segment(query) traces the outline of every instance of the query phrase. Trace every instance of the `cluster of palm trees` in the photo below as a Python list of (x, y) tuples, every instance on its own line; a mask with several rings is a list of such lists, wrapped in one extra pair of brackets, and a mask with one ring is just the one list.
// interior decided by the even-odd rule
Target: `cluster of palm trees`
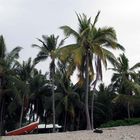
[[(117, 118), (120, 114), (117, 116), (114, 111), (123, 106), (127, 111), (127, 114), (129, 118), (134, 114), (134, 107), (139, 105), (140, 81), (140, 72), (136, 70), (140, 67), (140, 63), (138, 63), (131, 68), (129, 68), (129, 64), (125, 54), (121, 54), (117, 60), (112, 51), (114, 49), (119, 49), (123, 51), (125, 50), (117, 41), (115, 30), (110, 27), (97, 28), (96, 25), (100, 12), (98, 12), (93, 22), (84, 14), (81, 15), (77, 14), (78, 22), (79, 23), (78, 30), (75, 30), (68, 26), (64, 26), (60, 27), (64, 33), (66, 37), (58, 43), (59, 36), (52, 35), (48, 36), (44, 35), (38, 40), (41, 45), (33, 44), (32, 47), (38, 48), (39, 52), (33, 61), (30, 57), (28, 60), (21, 63), (18, 61), (19, 53), (22, 48), (18, 46), (9, 53), (7, 52), (3, 36), (0, 36), (0, 135), (4, 134), (4, 131), (20, 127), (25, 123), (29, 123), (40, 117), (41, 121), (45, 123), (53, 123), (53, 132), (55, 132), (55, 124), (58, 123), (63, 126), (63, 131), (85, 129), (89, 130), (105, 121), (110, 120), (116, 117)], [(104, 66), (106, 70), (108, 62), (112, 64), (114, 73), (112, 77), (112, 82), (107, 88), (102, 83), (97, 91), (97, 85), (102, 79), (102, 66)], [(42, 74), (41, 70), (36, 69), (36, 65), (41, 61), (48, 59), (46, 58), (51, 58), (49, 72)], [(71, 36), (75, 38), (74, 44), (64, 45), (66, 39)], [(77, 73), (77, 78), (78, 82), (74, 85), (71, 80), (71, 77), (76, 69)], [(137, 114), (140, 114), (140, 110), (137, 110)], [(126, 117), (125, 115), (120, 116)]]

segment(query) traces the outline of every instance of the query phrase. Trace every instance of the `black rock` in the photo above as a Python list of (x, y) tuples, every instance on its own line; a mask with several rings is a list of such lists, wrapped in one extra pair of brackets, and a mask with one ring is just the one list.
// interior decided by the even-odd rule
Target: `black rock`
[(96, 129), (92, 132), (97, 133), (103, 133), (103, 130), (99, 129)]

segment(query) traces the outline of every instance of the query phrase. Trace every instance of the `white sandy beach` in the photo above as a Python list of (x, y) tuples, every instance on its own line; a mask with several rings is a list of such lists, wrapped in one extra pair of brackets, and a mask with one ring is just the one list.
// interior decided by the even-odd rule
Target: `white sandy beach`
[(140, 125), (134, 125), (132, 126), (124, 126), (109, 128), (103, 128), (103, 133), (93, 133), (93, 131), (85, 131), (87, 130), (81, 131), (70, 132), (60, 133), (56, 133), (40, 134), (30, 135), (16, 136), (12, 136), (2, 137), (2, 140), (140, 140)]

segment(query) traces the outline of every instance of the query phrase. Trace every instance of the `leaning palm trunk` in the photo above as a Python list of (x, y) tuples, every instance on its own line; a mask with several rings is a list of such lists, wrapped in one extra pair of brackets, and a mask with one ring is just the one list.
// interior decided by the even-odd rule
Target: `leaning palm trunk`
[(86, 79), (86, 88), (85, 86), (86, 90), (85, 95), (86, 93), (85, 98), (85, 106), (86, 116), (87, 126), (87, 130), (91, 130), (91, 125), (89, 111), (88, 98), (89, 93), (88, 95), (89, 89), (89, 75), (88, 71), (89, 65), (89, 55), (87, 52), (86, 59), (86, 71), (85, 75)]

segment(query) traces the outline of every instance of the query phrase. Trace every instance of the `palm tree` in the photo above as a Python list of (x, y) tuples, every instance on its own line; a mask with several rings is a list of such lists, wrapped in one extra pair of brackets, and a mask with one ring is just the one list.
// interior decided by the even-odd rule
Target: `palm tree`
[(57, 88), (56, 89), (55, 100), (56, 98), (56, 113), (57, 119), (58, 117), (60, 121), (64, 128), (64, 131), (69, 130), (74, 130), (74, 126), (75, 126), (74, 120), (76, 119), (76, 113), (77, 115), (76, 109), (80, 111), (80, 107), (82, 106), (82, 102), (80, 101), (80, 97), (78, 93), (76, 92), (72, 83), (70, 79), (67, 75), (67, 65), (60, 62), (58, 62), (58, 65), (55, 76), (55, 84)]
[[(18, 76), (14, 79), (17, 84), (17, 88), (20, 88), (19, 94), (21, 99), (21, 107), (20, 120), (19, 127), (20, 127), (22, 123), (23, 117), (27, 117), (26, 116), (29, 111), (29, 124), (31, 120), (35, 121), (38, 117), (39, 115), (40, 119), (41, 119), (43, 115), (44, 110), (42, 98), (44, 98), (45, 92), (46, 94), (48, 80), (46, 79), (47, 73), (43, 75), (41, 71), (38, 71), (35, 67), (37, 63), (34, 59), (33, 62), (31, 58), (30, 57), (27, 61), (23, 61), (23, 62), (21, 65), (17, 60), (16, 64), (15, 69), (14, 69), (17, 75)], [(36, 118), (35, 117), (36, 115)]]
[[(46, 111), (46, 109), (44, 105), (43, 99), (46, 98), (47, 95), (45, 94), (48, 93), (48, 83), (49, 83), (46, 77), (47, 77), (47, 72), (46, 74), (42, 74), (42, 73), (43, 72), (39, 71), (36, 70), (31, 78), (29, 84), (30, 82), (30, 91), (29, 100), (30, 104), (29, 102), (30, 106), (30, 121), (31, 119), (32, 115), (34, 119), (34, 114), (36, 111), (37, 117), (38, 119), (38, 115), (40, 118), (43, 118), (44, 110)], [(34, 103), (34, 110), (32, 110), (32, 107)]]
[(35, 68), (36, 63), (35, 62), (34, 60), (33, 63), (31, 58), (29, 58), (26, 63), (24, 60), (22, 64), (21, 64), (17, 61), (16, 61), (14, 70), (16, 74), (16, 76), (14, 80), (16, 82), (17, 88), (19, 92), (21, 99), (21, 110), (19, 123), (19, 127), (21, 127), (23, 118), (24, 111), (27, 106), (28, 105), (24, 103), (27, 102), (29, 100), (30, 88), (30, 81), (31, 79), (34, 75), (35, 71), (38, 71)]
[[(136, 82), (137, 76), (136, 70), (139, 68), (140, 68), (140, 63), (136, 63), (135, 65), (130, 68), (129, 66), (129, 62), (125, 55), (126, 54), (121, 54), (119, 58), (118, 56), (118, 62), (116, 63), (114, 68), (111, 69), (115, 72), (113, 75), (111, 80), (116, 91), (117, 92), (120, 94), (129, 95), (127, 96), (132, 96), (134, 94), (140, 94), (140, 87), (138, 83)], [(131, 100), (128, 100), (127, 104), (128, 118), (130, 118), (130, 103), (129, 101)], [(116, 97), (118, 98), (121, 96)], [(124, 95), (123, 97), (125, 97)]]
[(112, 119), (113, 115), (113, 105), (112, 101), (113, 99), (116, 95), (113, 90), (112, 85), (106, 86), (105, 87), (104, 83), (101, 83), (96, 91), (94, 105), (95, 103), (94, 111), (96, 115), (93, 116), (95, 116), (94, 119), (97, 120), (98, 124), (99, 122), (102, 123), (103, 123)]
[[(114, 56), (110, 51), (106, 49), (106, 47), (114, 49), (118, 48), (123, 50), (124, 48), (120, 45), (117, 42), (116, 34), (114, 29), (109, 27), (100, 28), (96, 28), (95, 25), (98, 19), (100, 13), (99, 11), (97, 15), (95, 18), (93, 23), (91, 23), (91, 18), (87, 18), (86, 15), (77, 15), (79, 23), (79, 27), (78, 32), (68, 26), (64, 26), (60, 27), (64, 32), (66, 36), (70, 36), (71, 35), (75, 37), (76, 41), (76, 43), (69, 45), (66, 46), (60, 49), (62, 54), (66, 53), (65, 54), (64, 56), (60, 55), (60, 59), (63, 61), (67, 60), (70, 64), (70, 68), (72, 66), (72, 69), (76, 69), (74, 68), (77, 67), (79, 71), (79, 76), (78, 74), (79, 80), (79, 84), (83, 85), (85, 78), (85, 108), (87, 124), (87, 129), (91, 129), (91, 125), (89, 113), (88, 100), (88, 93), (90, 88), (89, 83), (93, 80), (95, 75), (93, 67), (92, 60), (94, 60), (96, 68), (96, 78), (94, 79), (98, 80), (102, 78), (101, 66), (102, 62), (107, 68), (107, 60), (108, 60), (113, 63), (116, 60)], [(74, 67), (73, 64), (74, 64), (76, 65)]]
[(3, 116), (4, 108), (4, 107), (6, 103), (5, 98), (6, 100), (6, 94), (9, 93), (9, 88), (11, 88), (7, 86), (10, 81), (9, 78), (14, 75), (13, 70), (16, 58), (17, 59), (18, 59), (20, 50), (21, 50), (21, 47), (17, 47), (12, 50), (11, 52), (7, 53), (6, 48), (5, 42), (3, 36), (0, 36), (0, 134), (1, 134), (3, 127), (3, 122), (4, 114)]
[(55, 106), (54, 91), (54, 82), (55, 66), (55, 60), (57, 56), (57, 51), (58, 47), (60, 47), (63, 43), (64, 40), (62, 40), (58, 45), (58, 40), (59, 36), (55, 37), (54, 35), (46, 36), (44, 35), (42, 36), (43, 40), (39, 39), (37, 40), (42, 43), (42, 46), (41, 46), (34, 44), (31, 46), (36, 47), (40, 49), (40, 51), (37, 56), (35, 60), (36, 62), (40, 61), (45, 60), (49, 57), (51, 58), (50, 69), (50, 76), (52, 88), (52, 96), (53, 96), (52, 100), (52, 104), (53, 120), (53, 132), (55, 132)]

